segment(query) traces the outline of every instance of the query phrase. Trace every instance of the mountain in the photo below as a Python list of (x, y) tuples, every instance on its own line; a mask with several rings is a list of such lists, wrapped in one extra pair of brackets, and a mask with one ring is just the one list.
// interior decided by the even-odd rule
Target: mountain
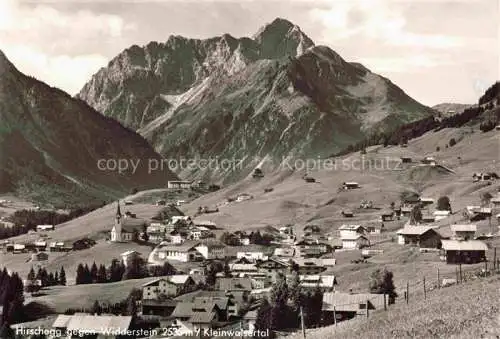
[[(135, 132), (124, 127), (117, 121), (102, 115), (80, 100), (73, 98), (66, 93), (43, 83), (18, 71), (0, 50), (0, 192), (15, 192), (24, 197), (38, 202), (62, 206), (80, 204), (117, 198), (129, 193), (133, 188), (142, 189), (160, 187), (170, 178), (177, 178), (174, 174), (168, 171), (158, 171), (148, 174), (148, 161), (161, 161), (161, 158), (143, 138)], [(120, 173), (111, 167), (105, 169), (103, 160), (109, 160), (110, 167), (119, 159), (133, 161), (138, 165), (135, 172), (129, 162), (129, 169)]]
[[(365, 134), (382, 130), (389, 130), (402, 124), (436, 114), (434, 110), (415, 101), (389, 80), (372, 72), (362, 65), (348, 62), (328, 47), (315, 45), (299, 27), (284, 19), (277, 19), (261, 29), (251, 38), (235, 38), (227, 34), (214, 38), (202, 40), (172, 36), (164, 43), (152, 42), (143, 47), (133, 46), (122, 52), (94, 75), (77, 96), (105, 115), (117, 119), (127, 126), (135, 129), (149, 141), (157, 151), (170, 157), (236, 159), (245, 159), (242, 166), (246, 173), (266, 159), (272, 168), (278, 166), (286, 156), (294, 158), (325, 156), (363, 138)], [(201, 175), (208, 171), (177, 170), (182, 176)], [(228, 172), (219, 169), (218, 174), (227, 179)]]
[(442, 103), (431, 107), (440, 113), (442, 117), (446, 117), (463, 112), (465, 109), (470, 107), (473, 106), (469, 104), (449, 103)]

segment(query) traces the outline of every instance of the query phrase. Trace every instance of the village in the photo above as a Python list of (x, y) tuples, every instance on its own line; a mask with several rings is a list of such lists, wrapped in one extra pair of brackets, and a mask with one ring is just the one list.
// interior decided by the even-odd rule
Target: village
[[(31, 295), (30, 300), (51, 300), (42, 291), (49, 289), (114, 285), (123, 279), (127, 284), (125, 290), (121, 284), (122, 306), (117, 306), (96, 294), (92, 306), (68, 307), (44, 325), (58, 332), (61, 338), (70, 332), (100, 333), (106, 328), (113, 328), (119, 333), (141, 329), (149, 334), (135, 337), (172, 338), (192, 335), (210, 337), (208, 330), (232, 333), (232, 337), (258, 337), (263, 325), (269, 298), (276, 298), (277, 288), (286, 282), (288, 290), (294, 286), (304, 298), (288, 326), (289, 330), (313, 326), (324, 326), (359, 317), (367, 317), (369, 313), (388, 309), (397, 299), (408, 298), (408, 283), (394, 282), (391, 288), (381, 291), (368, 286), (367, 276), (364, 282), (343, 281), (345, 269), (365, 268), (394, 253), (418, 253), (430, 267), (437, 267), (437, 282), (427, 284), (428, 291), (459, 283), (469, 268), (481, 272), (500, 269), (496, 251), (500, 220), (500, 190), (496, 194), (484, 193), (477, 199), (457, 210), (453, 208), (455, 202), (444, 195), (425, 196), (410, 192), (399, 194), (399, 200), (384, 203), (364, 198), (347, 208), (341, 206), (335, 216), (336, 227), (326, 227), (313, 221), (299, 228), (292, 223), (253, 229), (234, 230), (211, 218), (230, 206), (242, 206), (256, 199), (253, 194), (242, 192), (214, 203), (213, 207), (196, 205), (197, 199), (157, 199), (149, 204), (157, 211), (149, 217), (137, 217), (136, 209), (145, 204), (129, 199), (113, 202), (106, 208), (114, 210), (100, 241), (85, 237), (70, 242), (57, 240), (58, 225), (38, 225), (20, 241), (6, 240), (2, 242), (3, 258), (22, 256), (29, 273), (23, 281), (26, 295)], [(74, 278), (67, 278), (68, 272), (47, 273), (44, 267), (51, 257), (58, 259), (73, 253), (89, 251), (99, 246), (124, 250), (117, 256), (80, 264)], [(483, 173), (474, 172), (467, 180), (470, 185), (498, 186), (496, 173), (491, 171)], [(434, 168), (441, 166), (434, 157), (426, 157), (419, 161), (402, 155), (399, 160), (403, 166)], [(363, 191), (366, 184), (351, 180), (342, 182), (335, 190), (338, 196)], [(206, 185), (202, 182), (170, 181), (166, 191), (187, 192)], [(39, 322), (13, 324), (13, 329), (37, 328)], [(257, 168), (250, 180), (261, 180), (264, 176), (263, 171)], [(304, 174), (301, 179), (306, 187), (317, 182)], [(190, 205), (191, 214), (182, 212), (184, 205)], [(273, 191), (265, 186), (263, 195)]]

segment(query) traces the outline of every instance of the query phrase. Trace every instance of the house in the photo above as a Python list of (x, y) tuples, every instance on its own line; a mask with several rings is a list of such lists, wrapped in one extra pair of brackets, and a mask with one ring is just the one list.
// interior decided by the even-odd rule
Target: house
[(492, 216), (492, 209), (488, 207), (474, 206), (467, 206), (465, 210), (465, 216), (469, 218), (469, 220), (474, 221), (476, 221), (483, 220)]
[(359, 183), (355, 182), (345, 182), (342, 184), (342, 188), (345, 190), (360, 188), (360, 187)]
[(334, 323), (334, 316), (337, 321), (341, 321), (351, 319), (359, 315), (364, 315), (371, 310), (380, 310), (385, 308), (387, 297), (383, 294), (377, 294), (363, 293), (357, 294), (341, 292), (328, 292), (323, 294), (322, 314), (323, 312), (324, 325)]
[(398, 237), (398, 244), (403, 245), (409, 244), (423, 248), (440, 248), (441, 244), (441, 240), (442, 236), (437, 232), (433, 228), (425, 226), (407, 226), (401, 229), (396, 233)]
[(52, 252), (68, 252), (72, 250), (72, 246), (66, 246), (64, 242), (51, 242), (49, 245), (49, 251)]
[(487, 181), (492, 179), (492, 176), (488, 173), (473, 173), (472, 177), (474, 182), (481, 181)]
[(169, 238), (172, 244), (181, 244), (186, 241), (188, 237), (188, 233), (187, 232), (174, 230), (174, 231), (171, 232), (168, 238)]
[(313, 290), (319, 287), (323, 292), (329, 292), (333, 291), (334, 287), (337, 283), (336, 277), (333, 275), (299, 275), (300, 287)]
[(38, 240), (33, 243), (36, 249), (40, 251), (45, 251), (47, 246), (47, 242), (43, 240)]
[(241, 193), (243, 194), (239, 194), (236, 198), (236, 201), (239, 202), (245, 201), (248, 200), (253, 199), (253, 196), (249, 194), (245, 193)]
[(148, 258), (148, 263), (154, 265), (163, 265), (165, 261), (174, 260), (172, 261), (188, 262), (202, 259), (200, 253), (194, 248), (200, 244), (194, 241), (187, 241), (182, 244), (178, 245), (174, 245), (164, 242), (160, 243), (150, 254)]
[(274, 249), (273, 255), (277, 257), (293, 257), (295, 254), (295, 249), (290, 247), (279, 247)]
[(170, 220), (170, 224), (174, 226), (174, 229), (182, 228), (186, 228), (193, 227), (194, 225), (194, 223), (191, 217), (189, 216), (183, 216), (175, 215), (177, 216), (172, 216)]
[(200, 228), (202, 228), (202, 230), (213, 230), (217, 228), (217, 224), (215, 222), (207, 220), (195, 220), (194, 223), (195, 227)]
[(490, 199), (490, 202), (493, 206), (497, 208), (500, 207), (500, 195), (497, 195), (497, 196)]
[(77, 313), (73, 315), (58, 315), (53, 324), (52, 323), (52, 328), (62, 331), (62, 333), (84, 333), (89, 336), (91, 335), (94, 337), (101, 339), (109, 339), (122, 337), (122, 334), (130, 330), (132, 316), (100, 315), (93, 315), (82, 313)]
[(436, 217), (432, 214), (428, 213), (423, 212), (425, 213), (422, 213), (422, 217), (421, 222), (424, 223), (432, 223), (436, 221)]
[(158, 200), (155, 202), (156, 206), (165, 206), (166, 204), (166, 200), (161, 199), (159, 200)]
[(149, 224), (146, 229), (146, 232), (149, 238), (148, 241), (152, 243), (159, 243), (165, 240), (167, 226), (165, 224), (161, 223), (154, 222)]
[(341, 213), (343, 217), (350, 218), (354, 217), (354, 215), (353, 211), (349, 210), (343, 210)]
[(317, 256), (327, 253), (331, 251), (331, 246), (327, 244), (317, 241), (310, 241), (302, 240), (295, 243), (293, 247), (295, 251), (296, 256), (302, 257)]
[(372, 223), (368, 223), (365, 227), (366, 228), (366, 232), (370, 234), (379, 234), (383, 232), (384, 230), (384, 226), (383, 222), (370, 222)]
[(477, 225), (473, 224), (455, 224), (450, 226), (453, 236), (456, 240), (473, 240), (477, 231)]
[(400, 158), (402, 163), (412, 163), (412, 158), (408, 156), (403, 156)]
[(446, 218), (450, 216), (450, 211), (448, 210), (435, 210), (433, 213), (436, 222), (437, 221), (438, 221)]
[(253, 288), (251, 279), (247, 277), (233, 277), (231, 278), (217, 278), (215, 284), (216, 290), (229, 292), (232, 291), (246, 291), (250, 292)]
[(168, 181), (167, 184), (167, 188), (172, 189), (185, 189), (190, 188), (193, 182), (191, 181)]
[(36, 229), (37, 233), (39, 231), (53, 231), (55, 228), (55, 226), (53, 225), (46, 224), (48, 225), (38, 225), (37, 224)]
[(241, 276), (239, 277), (246, 276), (251, 276), (256, 275), (259, 273), (259, 269), (257, 267), (255, 263), (234, 263), (230, 265), (230, 269), (233, 276)]
[(427, 205), (434, 204), (434, 202), (435, 202), (433, 198), (424, 197), (420, 197), (419, 200), (420, 203), (424, 205)]
[(394, 211), (390, 210), (386, 210), (381, 213), (381, 221), (393, 221), (394, 219)]
[(163, 300), (153, 299), (143, 299), (140, 304), (141, 308), (141, 312), (143, 316), (152, 316), (169, 317), (173, 312), (179, 301), (172, 299), (168, 298)]
[(220, 243), (214, 242), (207, 242), (201, 244), (196, 247), (196, 249), (203, 257), (204, 258), (208, 260), (217, 259), (223, 259), (226, 257), (225, 250), (225, 245)]
[(252, 262), (259, 260), (267, 260), (268, 258), (269, 257), (263, 253), (265, 252), (259, 251), (250, 251), (246, 252), (237, 252), (236, 256), (238, 260), (244, 258)]
[(342, 244), (342, 248), (347, 249), (359, 249), (370, 246), (370, 242), (367, 237), (363, 235), (357, 234), (359, 235), (352, 236), (348, 236), (341, 238)]
[(288, 235), (292, 235), (293, 233), (293, 231), (292, 226), (284, 226), (279, 228), (279, 232), (280, 234), (285, 236)]
[(265, 261), (259, 262), (256, 265), (260, 272), (272, 273), (277, 272), (285, 272), (289, 269), (291, 265), (289, 262), (276, 258), (271, 257)]
[(161, 299), (161, 296), (170, 297), (175, 297), (181, 294), (188, 293), (196, 290), (196, 283), (193, 278), (188, 275), (173, 275), (163, 278), (158, 278), (151, 281), (142, 285), (142, 299)]
[(479, 240), (468, 240), (464, 241), (454, 240), (442, 240), (442, 252), (443, 254), (441, 258), (445, 260), (449, 264), (469, 264), (478, 263), (486, 260), (486, 252), (488, 248), (487, 244)]
[(171, 315), (177, 321), (186, 322), (199, 329), (211, 328), (213, 323), (219, 321), (222, 312), (217, 304), (213, 302), (198, 300), (193, 302), (185, 301), (179, 302)]
[(426, 156), (425, 158), (421, 160), (421, 163), (424, 164), (434, 166), (436, 165), (436, 161), (434, 157), (430, 156)]
[(124, 218), (120, 211), (120, 205), (118, 201), (115, 217), (115, 222), (113, 227), (111, 231), (111, 242), (128, 242), (136, 240), (140, 233), (147, 229), (145, 220), (141, 219), (131, 218)]
[(25, 244), (17, 244), (17, 243), (13, 245), (13, 253), (16, 254), (23, 253), (27, 251), (26, 246)]
[(134, 250), (130, 250), (122, 253), (121, 254), (122, 262), (125, 267), (126, 267), (134, 260), (138, 258), (140, 258), (141, 255), (142, 254)]
[(323, 264), (321, 259), (311, 258), (294, 258), (293, 260), (296, 265), (298, 266), (297, 269), (298, 273), (303, 275), (318, 274), (326, 270), (326, 268)]
[(413, 208), (410, 206), (402, 206), (401, 209), (401, 215), (405, 216), (409, 216), (410, 215)]
[(46, 252), (39, 252), (37, 253), (33, 253), (31, 256), (31, 261), (35, 262), (42, 261), (47, 261), (49, 256)]
[(357, 235), (365, 235), (366, 229), (366, 228), (360, 225), (356, 225), (344, 224), (339, 228), (340, 234), (340, 239), (344, 238), (349, 237), (351, 238)]

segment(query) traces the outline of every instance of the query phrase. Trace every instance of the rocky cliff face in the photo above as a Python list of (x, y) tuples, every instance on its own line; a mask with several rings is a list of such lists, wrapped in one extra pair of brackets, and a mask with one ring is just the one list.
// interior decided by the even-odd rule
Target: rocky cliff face
[[(113, 119), (101, 115), (84, 102), (21, 73), (9, 61), (4, 54), (0, 52), (0, 191), (16, 192), (25, 197), (39, 202), (60, 205), (72, 205), (117, 198), (129, 193), (133, 188), (141, 189), (165, 186), (165, 181), (176, 176), (168, 171), (148, 173), (148, 159), (160, 161), (160, 157), (142, 137), (133, 131), (125, 128)], [(111, 166), (121, 159), (122, 164), (128, 160), (128, 168), (120, 173)], [(134, 172), (131, 161), (139, 165)], [(104, 163), (101, 159), (110, 161), (107, 169)]]
[[(213, 39), (201, 40), (171, 37), (164, 43), (153, 42), (144, 47), (133, 46), (121, 53), (87, 83), (78, 96), (105, 115), (112, 117), (135, 129), (149, 140), (157, 151), (170, 157), (212, 157), (245, 159), (246, 169), (256, 166), (264, 158), (276, 165), (285, 157), (315, 157), (328, 155), (362, 138), (364, 134), (377, 129), (385, 130), (436, 113), (431, 109), (418, 103), (389, 81), (358, 64), (347, 62), (328, 47), (315, 45), (297, 26), (283, 19), (277, 19), (250, 38), (234, 38), (227, 34)], [(178, 172), (184, 175), (201, 175), (196, 171)]]

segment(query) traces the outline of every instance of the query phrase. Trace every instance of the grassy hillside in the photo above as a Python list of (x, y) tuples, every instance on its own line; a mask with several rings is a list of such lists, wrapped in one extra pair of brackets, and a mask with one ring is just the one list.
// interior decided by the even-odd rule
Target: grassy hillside
[[(490, 278), (432, 291), (428, 293), (425, 300), (421, 294), (410, 298), (411, 303), (400, 302), (392, 306), (386, 311), (379, 311), (372, 313), (368, 319), (362, 317), (349, 321), (341, 322), (336, 326), (329, 326), (324, 328), (307, 331), (307, 337), (328, 339), (339, 338), (459, 338), (497, 338), (500, 334), (500, 307), (498, 303), (498, 293), (500, 286), (500, 276)], [(297, 334), (286, 338), (288, 339), (298, 339), (303, 337)]]

